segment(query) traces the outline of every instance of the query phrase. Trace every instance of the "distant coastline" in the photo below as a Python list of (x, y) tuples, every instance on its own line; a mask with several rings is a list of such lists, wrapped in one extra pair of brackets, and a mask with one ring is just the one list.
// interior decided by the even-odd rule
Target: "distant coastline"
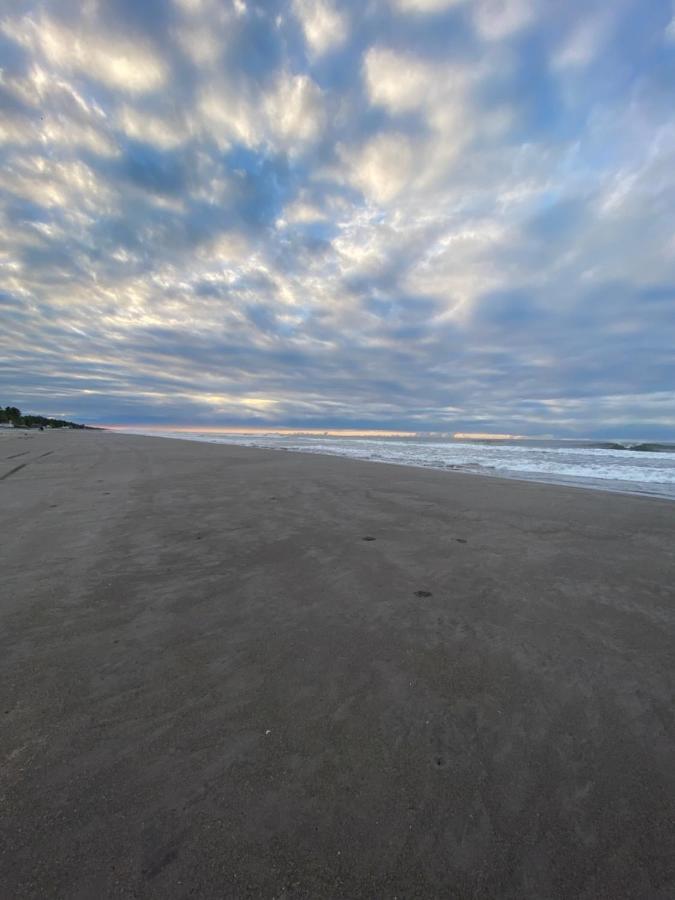
[(0, 407), (0, 427), (19, 429), (42, 429), (46, 428), (55, 429), (61, 428), (76, 429), (87, 429), (92, 427), (80, 423), (33, 414), (24, 414), (18, 407), (12, 406)]

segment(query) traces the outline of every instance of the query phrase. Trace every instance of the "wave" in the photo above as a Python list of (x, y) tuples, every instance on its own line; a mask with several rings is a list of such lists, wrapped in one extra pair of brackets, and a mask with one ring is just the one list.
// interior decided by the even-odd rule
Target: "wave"
[(640, 444), (626, 445), (625, 449), (632, 451), (644, 452), (671, 453), (675, 452), (675, 445), (671, 444), (649, 443), (638, 443)]
[(656, 495), (675, 499), (675, 445), (652, 443), (555, 441), (537, 442), (477, 442), (414, 438), (344, 437), (331, 435), (261, 434), (232, 434), (161, 432), (153, 431), (154, 435), (226, 444), (337, 456), (383, 463), (461, 471), (487, 476), (512, 478)]

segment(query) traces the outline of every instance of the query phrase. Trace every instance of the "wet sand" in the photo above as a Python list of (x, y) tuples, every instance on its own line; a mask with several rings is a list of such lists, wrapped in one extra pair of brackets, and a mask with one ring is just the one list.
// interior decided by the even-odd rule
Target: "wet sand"
[(6, 898), (515, 898), (672, 898), (675, 894), (675, 756), (673, 702), (675, 643), (675, 504), (665, 501), (323, 457), (93, 432), (0, 433), (0, 893)]

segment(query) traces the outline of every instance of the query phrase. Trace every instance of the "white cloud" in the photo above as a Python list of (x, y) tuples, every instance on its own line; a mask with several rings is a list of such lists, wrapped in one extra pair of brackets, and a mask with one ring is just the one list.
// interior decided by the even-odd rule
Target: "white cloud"
[(67, 116), (61, 115), (47, 114), (41, 124), (39, 139), (41, 143), (52, 150), (57, 146), (87, 149), (100, 156), (115, 156), (118, 151), (114, 140), (107, 131), (86, 122), (78, 122)]
[(456, 158), (459, 151), (475, 130), (467, 98), (467, 92), (472, 81), (480, 76), (480, 67), (464, 68), (451, 64), (429, 64), (408, 54), (402, 54), (383, 47), (373, 47), (367, 52), (364, 62), (364, 78), (371, 103), (386, 108), (393, 115), (420, 112), (428, 128), (428, 134), (420, 134), (416, 137), (418, 184), (433, 184)]
[(93, 171), (82, 161), (56, 161), (51, 158), (34, 153), (17, 159), (0, 175), (0, 187), (5, 187), (41, 206), (48, 208), (61, 208), (74, 215), (80, 207), (90, 212), (96, 210), (103, 211), (103, 206), (112, 200), (113, 194), (108, 185), (96, 177)]
[(270, 93), (255, 93), (244, 84), (236, 87), (220, 79), (212, 81), (203, 91), (197, 105), (197, 111), (202, 123), (222, 147), (234, 141), (253, 147), (265, 144), (294, 153), (300, 152), (319, 137), (325, 116), (323, 95), (319, 87), (306, 75), (293, 75), (282, 72)]
[(404, 114), (417, 111), (422, 113), (428, 125), (442, 134), (446, 140), (456, 132), (461, 121), (467, 129), (467, 93), (470, 86), (483, 75), (484, 65), (461, 66), (451, 63), (427, 63), (410, 54), (403, 54), (387, 48), (375, 46), (366, 53), (364, 61), (364, 77), (369, 98), (373, 104), (384, 108), (394, 115)]
[(385, 47), (373, 46), (367, 51), (364, 61), (364, 74), (369, 97), (372, 103), (384, 107), (395, 114), (415, 110), (426, 104), (443, 89), (443, 80), (436, 67), (418, 60), (411, 56), (398, 53)]
[(186, 14), (196, 14), (203, 11), (204, 8), (209, 5), (207, 0), (174, 0), (174, 2), (178, 8), (183, 10)]
[(673, 14), (671, 19), (665, 30), (665, 38), (667, 42), (675, 42), (675, 2), (673, 5)]
[(590, 18), (580, 23), (563, 42), (553, 58), (553, 66), (561, 69), (570, 68), (580, 68), (589, 64), (597, 57), (608, 34), (609, 22), (607, 16)]
[(474, 0), (473, 9), (474, 24), (481, 37), (487, 40), (500, 40), (508, 37), (530, 24), (534, 20), (537, 10), (536, 0)]
[(390, 0), (393, 6), (401, 12), (422, 15), (433, 15), (455, 8), (466, 7), (473, 19), (474, 25), (482, 38), (486, 40), (500, 40), (511, 35), (532, 21), (535, 15), (537, 0)]
[(85, 148), (99, 155), (112, 156), (117, 152), (114, 140), (109, 133), (109, 125), (106, 114), (93, 102), (87, 99), (66, 78), (58, 76), (42, 66), (36, 64), (22, 77), (8, 77), (3, 79), (3, 86), (21, 105), (32, 110), (30, 115), (16, 113), (5, 115), (0, 122), (0, 141), (22, 145), (34, 142), (52, 148)]
[(177, 117), (170, 119), (125, 104), (117, 111), (116, 118), (117, 125), (130, 139), (154, 145), (163, 149), (172, 149), (183, 143), (188, 136), (185, 128)]
[(107, 86), (131, 94), (138, 94), (156, 90), (164, 84), (167, 76), (167, 68), (163, 60), (147, 46), (123, 36), (92, 31), (68, 29), (45, 15), (37, 22), (29, 17), (5, 23), (5, 31), (20, 44), (33, 50), (38, 49), (48, 64), (64, 72), (78, 72), (101, 82)]
[(198, 121), (212, 137), (220, 148), (224, 149), (234, 140), (252, 147), (262, 139), (261, 122), (254, 102), (246, 89), (235, 90), (230, 84), (215, 80), (202, 88), (197, 100), (194, 112)]
[(350, 179), (368, 198), (377, 203), (385, 204), (394, 199), (413, 176), (415, 159), (412, 142), (405, 134), (392, 132), (383, 132), (371, 139), (355, 152), (350, 152), (345, 154), (349, 169)]
[(292, 152), (297, 145), (301, 150), (303, 145), (316, 139), (319, 135), (324, 119), (324, 105), (321, 89), (306, 75), (291, 75), (285, 74), (279, 78), (276, 90), (265, 98), (263, 105), (267, 118), (269, 131), (285, 146)]
[(226, 233), (219, 233), (215, 237), (199, 246), (195, 252), (196, 257), (207, 272), (215, 268), (221, 278), (224, 266), (231, 265), (241, 265), (250, 257), (252, 250), (247, 236), (240, 232), (230, 230)]
[(283, 214), (283, 221), (292, 224), (297, 224), (308, 223), (327, 220), (327, 214), (321, 207), (307, 199), (300, 197), (285, 207)]
[(176, 39), (178, 44), (189, 59), (197, 66), (210, 65), (216, 62), (223, 47), (223, 42), (218, 33), (213, 27), (181, 25), (176, 31)]
[(319, 57), (343, 44), (347, 36), (349, 25), (347, 15), (325, 0), (294, 0), (293, 5), (294, 12), (301, 24), (307, 42), (313, 55)]
[(446, 305), (446, 316), (466, 316), (477, 298), (482, 294), (502, 284), (506, 273), (495, 260), (496, 250), (507, 243), (510, 237), (508, 228), (495, 216), (472, 222), (452, 222), (440, 227), (438, 233), (425, 249), (416, 265), (411, 267), (407, 275), (406, 286), (410, 292), (435, 297)]
[(36, 131), (32, 126), (23, 119), (13, 118), (9, 116), (3, 116), (0, 120), (0, 144), (28, 145), (34, 142), (36, 135)]
[(467, 2), (467, 0), (393, 0), (394, 5), (403, 11), (423, 14), (438, 13)]

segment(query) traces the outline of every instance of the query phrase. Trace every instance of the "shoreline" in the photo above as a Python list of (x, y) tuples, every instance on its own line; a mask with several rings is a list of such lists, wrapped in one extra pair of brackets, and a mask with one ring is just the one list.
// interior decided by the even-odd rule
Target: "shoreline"
[[(569, 476), (569, 480), (565, 480), (565, 476), (532, 476), (528, 477), (522, 474), (498, 473), (487, 471), (472, 471), (460, 465), (437, 466), (363, 457), (350, 457), (337, 453), (290, 449), (283, 447), (266, 447), (226, 441), (221, 439), (187, 437), (181, 434), (159, 434), (118, 431), (114, 429), (101, 429), (113, 434), (174, 440), (181, 440), (196, 443), (203, 443), (248, 449), (278, 451), (309, 456), (327, 456), (331, 458), (349, 460), (440, 472), (446, 474), (455, 474), (512, 481), (520, 483), (531, 483), (584, 490), (675, 502), (675, 495), (636, 488), (621, 487), (621, 481), (607, 479), (609, 486), (603, 483), (603, 479), (596, 479), (594, 483), (584, 483), (583, 476)], [(630, 485), (636, 482), (625, 482)]]
[(2, 595), (0, 602), (0, 741), (3, 841), (0, 850), (0, 880), (9, 896), (34, 897), (272, 897), (367, 900), (377, 897), (621, 900), (670, 897), (675, 880), (672, 684), (675, 670), (675, 611), (672, 600), (675, 529), (670, 502), (499, 478), (447, 477), (438, 470), (198, 442), (81, 431), (1, 440), (0, 477), (21, 465), (0, 483)]

